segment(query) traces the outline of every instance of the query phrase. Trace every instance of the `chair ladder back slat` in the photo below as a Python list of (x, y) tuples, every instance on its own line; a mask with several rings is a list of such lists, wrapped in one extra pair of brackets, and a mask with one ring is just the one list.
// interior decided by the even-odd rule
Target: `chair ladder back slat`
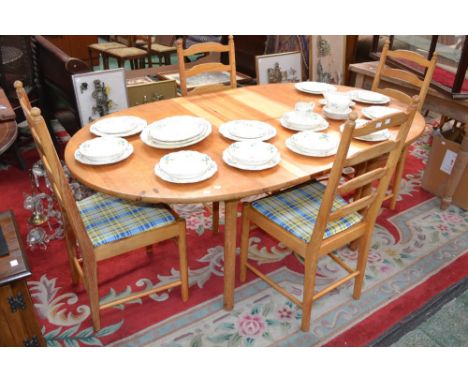
[(345, 167), (351, 167), (368, 160), (370, 160), (385, 154), (389, 152), (397, 145), (396, 141), (390, 140), (375, 145), (364, 151), (355, 154), (346, 159)]
[(202, 42), (204, 43), (200, 43), (194, 44), (188, 48), (184, 49), (184, 56), (188, 56), (207, 52), (220, 52), (218, 53), (228, 52), (230, 48), (229, 46), (214, 42)]
[(419, 54), (415, 52), (407, 50), (401, 49), (397, 49), (399, 50), (390, 50), (387, 52), (387, 56), (396, 59), (400, 59), (412, 61), (419, 65), (420, 65), (426, 68), (431, 66), (431, 61), (425, 58)]
[(208, 63), (204, 63), (196, 65), (191, 68), (186, 70), (186, 74), (185, 72), (186, 77), (194, 76), (198, 74), (208, 72), (225, 71), (229, 71), (230, 69), (230, 65), (226, 65), (221, 63), (210, 62)]
[(388, 96), (389, 97), (394, 98), (398, 100), (407, 105), (411, 104), (411, 99), (412, 99), (409, 95), (399, 90), (391, 88), (380, 88), (379, 87), (378, 92)]
[(413, 73), (400, 69), (389, 68), (387, 67), (382, 69), (381, 74), (384, 77), (388, 77), (401, 80), (409, 83), (419, 88), (421, 88), (423, 84), (423, 82), (418, 76)]
[(355, 212), (360, 211), (369, 207), (370, 205), (375, 199), (377, 195), (372, 193), (371, 195), (367, 195), (361, 198), (335, 210), (329, 216), (328, 221), (334, 221), (341, 218), (349, 215)]
[(338, 187), (338, 192), (340, 195), (344, 195), (350, 192), (380, 179), (383, 177), (387, 170), (386, 168), (377, 168), (358, 176), (351, 179)]

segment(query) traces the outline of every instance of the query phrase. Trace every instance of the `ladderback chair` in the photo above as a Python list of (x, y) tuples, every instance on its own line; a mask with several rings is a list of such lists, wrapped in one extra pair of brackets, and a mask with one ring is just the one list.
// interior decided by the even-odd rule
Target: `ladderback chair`
[[(214, 42), (209, 42), (194, 44), (184, 50), (182, 39), (178, 39), (176, 43), (179, 69), (179, 73), (180, 87), (182, 96), (200, 94), (228, 89), (237, 87), (235, 55), (235, 49), (233, 36), (229, 36), (227, 45)], [(228, 85), (218, 84), (195, 87), (189, 91), (187, 84), (187, 77), (210, 72), (228, 72), (230, 80)], [(186, 67), (185, 58), (202, 53), (223, 53), (227, 52), (229, 56), (229, 64), (224, 64), (220, 62), (207, 62), (192, 66), (190, 69)]]
[[(311, 183), (292, 188), (278, 194), (266, 197), (244, 205), (242, 217), (240, 280), (244, 283), (248, 268), (275, 289), (303, 309), (301, 327), (302, 331), (309, 331), (310, 325), (312, 302), (355, 277), (353, 298), (360, 298), (370, 243), (374, 226), (383, 198), (415, 114), (418, 100), (416, 96), (406, 111), (370, 121), (361, 128), (355, 129), (356, 112), (351, 114), (342, 133), (339, 147), (326, 186), (319, 182)], [(278, 239), (304, 259), (304, 287), (302, 301), (297, 298), (271, 279), (248, 261), (249, 232), (251, 223)], [(319, 259), (326, 254), (349, 274), (318, 292), (315, 291), (315, 276)], [(377, 131), (397, 126), (399, 132), (385, 142), (372, 145), (367, 149), (347, 157), (352, 139)], [(342, 168), (364, 162), (369, 162), (386, 154), (387, 159), (382, 166), (368, 166), (368, 171), (340, 184)], [(356, 268), (353, 268), (331, 252), (353, 241), (358, 241), (358, 258)], [(342, 197), (357, 189), (361, 190), (360, 195), (349, 202)], [(378, 182), (377, 191), (371, 192), (371, 185)]]
[[(209, 93), (237, 87), (237, 83), (234, 40), (233, 35), (229, 36), (227, 45), (215, 42), (209, 42), (194, 44), (185, 50), (183, 44), (183, 39), (177, 39), (176, 44), (178, 59), (180, 89), (182, 96), (186, 96)], [(197, 86), (189, 91), (186, 78), (204, 73), (217, 72), (225, 72), (229, 72), (230, 84), (217, 84), (202, 86)], [(220, 62), (207, 62), (201, 63), (187, 69), (185, 60), (187, 57), (202, 53), (206, 54), (211, 53), (222, 53), (227, 52), (229, 56), (229, 64), (224, 64)], [(213, 215), (213, 232), (217, 233), (219, 229), (219, 202), (213, 202), (212, 217)]]
[[(411, 103), (411, 97), (405, 93), (397, 89), (380, 87), (383, 79), (388, 78), (403, 81), (412, 85), (419, 89), (419, 96), (418, 111), (421, 111), (430, 85), (437, 61), (437, 53), (434, 53), (430, 61), (420, 54), (407, 50), (395, 50), (393, 51), (389, 49), (390, 43), (387, 39), (384, 44), (379, 63), (377, 67), (371, 90), (381, 93), (394, 98), (408, 105)], [(390, 188), (391, 192), (387, 194), (386, 199), (391, 199), (389, 207), (393, 210), (395, 208), (405, 164), (409, 148), (409, 143), (403, 147), (403, 154), (398, 161), (395, 172), (393, 183)], [(386, 66), (389, 60), (399, 61), (411, 67), (419, 68), (423, 73), (423, 79), (421, 79), (415, 74), (409, 71)]]
[[(17, 93), (47, 174), (55, 197), (61, 210), (64, 223), (66, 242), (73, 284), (81, 280), (85, 286), (89, 299), (93, 326), (96, 331), (100, 329), (100, 310), (128, 302), (155, 293), (181, 286), (182, 301), (188, 301), (188, 268), (187, 263), (185, 222), (164, 204), (152, 205), (131, 203), (105, 194), (97, 193), (78, 202), (74, 200), (71, 190), (53, 144), (45, 122), (38, 107), (30, 109), (22, 86), (16, 84)], [(174, 238), (178, 241), (180, 275), (178, 280), (104, 303), (99, 302), (98, 283), (98, 262), (140, 248), (150, 246), (158, 242)]]

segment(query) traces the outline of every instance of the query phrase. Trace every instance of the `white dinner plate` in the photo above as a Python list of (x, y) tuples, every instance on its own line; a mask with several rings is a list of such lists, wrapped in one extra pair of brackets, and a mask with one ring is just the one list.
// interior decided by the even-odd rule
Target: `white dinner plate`
[(336, 91), (337, 89), (336, 87), (332, 85), (327, 83), (308, 81), (304, 82), (300, 82), (295, 84), (295, 87), (297, 90), (313, 94), (321, 94), (326, 91)]
[(372, 104), (386, 104), (390, 102), (390, 98), (387, 96), (383, 94), (376, 92), (364, 90), (356, 90), (350, 92), (351, 96), (351, 98), (355, 101), (363, 103)]
[(290, 111), (285, 113), (284, 113), (281, 119), (284, 120), (287, 125), (298, 131), (305, 130), (312, 130), (316, 131), (319, 130), (323, 130), (325, 125), (328, 127), (328, 123), (320, 114), (313, 112), (309, 113), (305, 116), (301, 115), (301, 114), (294, 111)]
[(105, 136), (105, 135), (121, 137), (129, 136), (141, 132), (143, 128), (147, 126), (147, 121), (141, 118), (134, 116), (119, 116), (117, 117), (110, 117), (100, 120), (91, 124), (90, 129), (91, 133), (100, 136)]
[(272, 160), (278, 153), (278, 149), (272, 144), (256, 140), (237, 142), (230, 145), (226, 150), (229, 154), (235, 161), (243, 164), (249, 166), (257, 166), (262, 165)]
[(252, 140), (268, 140), (274, 137), (277, 133), (275, 128), (269, 124), (264, 122), (252, 120), (234, 120), (222, 124), (219, 128), (219, 132), (225, 137), (229, 139), (237, 141)]
[(396, 113), (401, 112), (401, 110), (384, 106), (371, 106), (362, 109), (362, 114), (366, 117), (370, 119), (374, 119), (381, 118), (388, 115)]
[(89, 159), (81, 153), (79, 149), (76, 150), (74, 156), (77, 161), (83, 164), (100, 166), (98, 165), (106, 165), (110, 164), (117, 163), (126, 159), (133, 153), (134, 149), (133, 150), (133, 145), (129, 144), (128, 145), (124, 151), (120, 156), (115, 157), (115, 158), (102, 161), (94, 161)]
[(293, 135), (289, 139), (292, 144), (303, 152), (321, 153), (325, 154), (337, 149), (339, 145), (339, 137), (335, 135), (317, 132), (307, 131), (303, 131), (305, 132), (300, 132)]
[(203, 140), (208, 137), (211, 133), (212, 129), (210, 124), (202, 135), (186, 141), (173, 143), (161, 142), (156, 141), (152, 140), (149, 135), (149, 131), (148, 127), (143, 130), (140, 135), (140, 138), (145, 144), (154, 148), (163, 149), (174, 149), (186, 147), (193, 145)]
[(351, 112), (353, 110), (350, 108), (348, 108), (346, 112), (342, 113), (334, 112), (335, 111), (330, 111), (326, 105), (323, 109), (325, 116), (331, 119), (338, 120), (346, 120)]
[(227, 148), (223, 153), (223, 161), (230, 166), (240, 169), (244, 170), (253, 171), (258, 171), (267, 169), (277, 166), (281, 161), (281, 157), (279, 152), (272, 158), (268, 161), (262, 164), (256, 165), (251, 165), (240, 162), (231, 156)]
[(160, 161), (154, 168), (155, 174), (165, 181), (176, 183), (193, 183), (205, 180), (213, 176), (217, 170), (217, 165), (208, 155), (194, 151), (181, 151), (168, 154), (162, 157)]
[(183, 142), (200, 136), (211, 126), (210, 122), (203, 118), (191, 116), (171, 116), (151, 123), (148, 127), (151, 139), (157, 142), (164, 142), (170, 144), (176, 144), (179, 142)]
[(126, 149), (129, 144), (125, 139), (119, 137), (109, 136), (105, 136), (88, 140), (80, 144), (78, 149), (82, 157), (85, 157), (89, 160), (95, 162), (102, 162), (111, 161), (121, 156)]
[(188, 150), (183, 150), (181, 151), (173, 152), (163, 156), (159, 163), (159, 167), (167, 174), (175, 178), (185, 179), (186, 178), (195, 178), (201, 176), (208, 170), (211, 160), (211, 158), (207, 155), (196, 151)]

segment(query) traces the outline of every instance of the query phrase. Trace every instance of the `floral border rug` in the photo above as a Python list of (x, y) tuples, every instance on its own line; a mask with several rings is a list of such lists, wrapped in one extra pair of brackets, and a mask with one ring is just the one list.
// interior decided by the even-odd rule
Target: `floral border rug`
[[(465, 253), (468, 247), (468, 214), (453, 205), (446, 211), (439, 211), (438, 199), (421, 189), (421, 178), (428, 153), (430, 134), (426, 134), (413, 145), (406, 167), (397, 209), (393, 212), (383, 207), (375, 230), (362, 299), (358, 301), (351, 300), (352, 281), (314, 303), (311, 329), (307, 334), (298, 330), (302, 312), (249, 272), (248, 281), (242, 285), (236, 280), (235, 309), (229, 313), (222, 309), (223, 276), (223, 234), (215, 235), (211, 232), (211, 216), (209, 205), (178, 205), (173, 207), (187, 220), (190, 279), (190, 297), (188, 303), (183, 303), (178, 289), (148, 297), (102, 311), (102, 329), (96, 334), (92, 329), (87, 297), (83, 286), (72, 286), (64, 240), (52, 240), (45, 251), (27, 249), (27, 255), (33, 271), (28, 283), (41, 327), (49, 346), (309, 346), (324, 344), (430, 277)], [(154, 256), (147, 256), (144, 250), (135, 252), (102, 262), (99, 267), (100, 298), (104, 301), (173, 280), (178, 276), (177, 246), (173, 240), (155, 245)], [(295, 295), (301, 296), (301, 262), (290, 250), (257, 229), (251, 232), (249, 252), (250, 260), (257, 262), (263, 271), (272, 275)], [(26, 242), (30, 212), (23, 209), (24, 193), (31, 193), (31, 183), (27, 173), (8, 165), (0, 165), (0, 208), (14, 210), (22, 238)], [(341, 270), (325, 257), (320, 263), (317, 278), (317, 289), (340, 277)], [(354, 263), (356, 254), (344, 248), (337, 253), (345, 262)], [(31, 166), (38, 158), (33, 149), (22, 153)]]

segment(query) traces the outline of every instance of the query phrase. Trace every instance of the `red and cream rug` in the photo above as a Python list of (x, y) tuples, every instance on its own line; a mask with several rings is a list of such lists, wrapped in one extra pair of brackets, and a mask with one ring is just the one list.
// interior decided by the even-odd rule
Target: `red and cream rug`
[[(365, 287), (361, 300), (351, 299), (352, 281), (316, 302), (313, 308), (311, 329), (307, 334), (298, 330), (302, 311), (251, 274), (245, 284), (236, 283), (235, 308), (230, 312), (222, 310), (223, 274), (223, 234), (213, 235), (211, 231), (211, 217), (209, 209), (202, 205), (179, 205), (174, 207), (187, 220), (190, 278), (190, 300), (183, 304), (178, 289), (102, 311), (102, 330), (93, 333), (87, 297), (82, 286), (72, 287), (64, 242), (60, 240), (51, 240), (46, 251), (26, 249), (33, 273), (28, 283), (42, 330), (49, 346), (360, 346), (365, 345), (445, 288), (457, 282), (468, 274), (468, 214), (454, 205), (444, 212), (439, 209), (439, 200), (420, 188), (424, 165), (427, 160), (430, 135), (426, 134), (413, 145), (402, 184), (400, 200), (394, 212), (383, 207), (376, 227), (366, 275)], [(155, 245), (155, 255), (149, 258), (143, 250), (99, 263), (100, 297), (105, 301), (169, 281), (177, 276), (177, 248), (175, 242), (170, 241)], [(250, 257), (295, 295), (301, 296), (301, 263), (291, 251), (259, 230), (251, 232)], [(24, 193), (31, 193), (31, 184), (27, 173), (10, 166), (0, 164), (0, 210), (12, 209), (16, 216), (22, 236), (26, 242), (28, 212), (23, 207)], [(339, 277), (341, 270), (325, 258), (320, 262), (317, 280), (318, 289)], [(345, 248), (338, 252), (340, 257), (351, 264), (355, 261), (356, 254)], [(30, 166), (38, 158), (33, 149), (23, 153)]]

